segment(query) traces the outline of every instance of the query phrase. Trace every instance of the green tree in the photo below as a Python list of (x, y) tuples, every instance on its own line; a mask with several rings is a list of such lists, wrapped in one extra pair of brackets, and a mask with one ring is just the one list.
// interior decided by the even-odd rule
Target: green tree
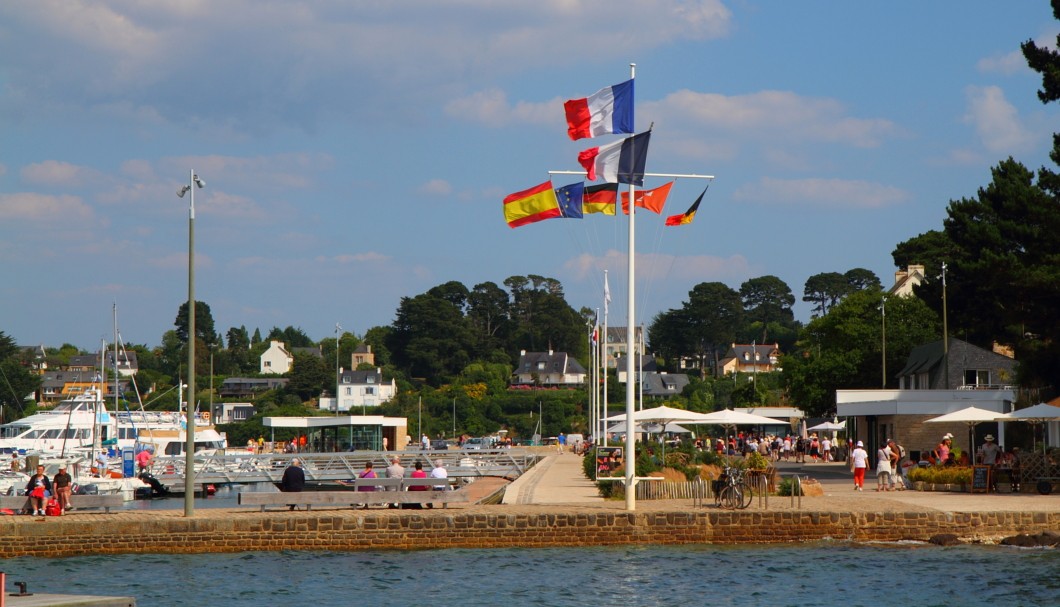
[(297, 395), (299, 399), (304, 402), (316, 397), (325, 389), (333, 388), (335, 377), (322, 358), (309, 353), (297, 352), (294, 356), (294, 361), (291, 369), (288, 373), (289, 381), (285, 388), (286, 392)]
[(394, 324), (386, 345), (393, 357), (393, 362), (410, 377), (422, 378), (432, 385), (439, 385), (448, 381), (471, 361), (471, 333), (460, 309), (449, 300), (427, 293), (412, 297), (402, 297)]
[(266, 339), (283, 342), (287, 348), (311, 347), (315, 344), (312, 339), (300, 328), (296, 328), (290, 325), (283, 329), (274, 326)]
[(40, 387), (40, 377), (31, 373), (28, 368), (20, 362), (20, 351), (14, 340), (4, 332), (0, 330), (0, 404), (3, 420), (7, 421), (21, 417), (27, 412), (26, 407), (29, 403), (24, 399), (37, 391)]
[[(218, 340), (214, 325), (214, 320), (209, 305), (196, 299), (195, 313), (196, 317), (196, 337), (208, 348), (215, 348), (218, 344)], [(185, 301), (180, 307), (174, 324), (176, 328), (176, 335), (182, 344), (186, 344), (188, 337), (188, 305)]]
[[(810, 322), (803, 330), (795, 352), (782, 357), (784, 382), (790, 398), (811, 415), (827, 415), (835, 412), (835, 390), (875, 388), (882, 385), (883, 318), (880, 307), (884, 294), (878, 289), (866, 289), (850, 294), (825, 315)], [(888, 368), (890, 377), (900, 369), (914, 346), (939, 339), (939, 321), (937, 315), (917, 297), (887, 299), (886, 334)]]
[(759, 343), (777, 342), (785, 352), (792, 347), (796, 338), (796, 324), (792, 309), (795, 299), (789, 286), (776, 276), (769, 275), (748, 280), (741, 285), (740, 294), (745, 312), (745, 324), (740, 333), (740, 340), (744, 342), (755, 341)]

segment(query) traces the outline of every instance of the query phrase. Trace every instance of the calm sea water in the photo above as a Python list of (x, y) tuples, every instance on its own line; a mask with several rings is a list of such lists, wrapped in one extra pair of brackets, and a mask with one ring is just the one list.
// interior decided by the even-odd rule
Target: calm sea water
[(783, 606), (790, 605), (899, 606), (1060, 605), (1060, 551), (989, 546), (859, 545), (832, 542), (800, 545), (458, 550), (341, 553), (331, 552), (246, 553), (230, 555), (137, 555), (56, 559), (22, 558), (4, 560), (0, 566), (8, 573), (9, 591), (15, 581), (28, 581), (30, 591), (135, 596), (138, 607), (291, 605), (321, 607), (360, 605), (383, 606), (545, 605), (664, 605)]

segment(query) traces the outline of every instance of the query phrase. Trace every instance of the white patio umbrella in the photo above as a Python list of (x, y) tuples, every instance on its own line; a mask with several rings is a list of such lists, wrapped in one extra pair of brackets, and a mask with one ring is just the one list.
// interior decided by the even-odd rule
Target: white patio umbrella
[(730, 409), (726, 409), (706, 414), (707, 419), (698, 423), (720, 425), (727, 429), (732, 427), (735, 432), (735, 427), (739, 425), (787, 425), (788, 422), (775, 419), (759, 415), (742, 412), (738, 412)]
[[(1060, 420), (1060, 407), (1050, 405), (1043, 403), (1030, 407), (1018, 410), (1002, 415), (998, 415), (994, 418), (998, 421), (1023, 421), (1031, 424), (1035, 426), (1048, 421), (1055, 421)], [(1045, 455), (1045, 441), (1043, 435), (1043, 455)]]
[(996, 421), (1003, 415), (996, 412), (983, 409), (972, 406), (940, 416), (926, 420), (925, 423), (966, 423), (969, 435), (969, 455), (973, 455), (975, 450), (974, 439), (974, 427), (980, 423)]
[(810, 431), (828, 431), (837, 432), (845, 430), (846, 426), (845, 422), (838, 423), (834, 422), (827, 422), (827, 421), (809, 428), (807, 429)]
[[(657, 407), (633, 412), (633, 423), (655, 423), (665, 425), (675, 422), (680, 423), (708, 423), (703, 420), (707, 414), (700, 413), (664, 406)], [(605, 419), (605, 421), (626, 421), (626, 414), (619, 414)], [(663, 441), (662, 452), (663, 462), (665, 462), (665, 441)]]
[[(636, 424), (633, 427), (633, 433), (657, 433), (661, 432), (685, 434), (692, 432), (676, 423), (672, 422), (664, 425), (652, 423)], [(608, 432), (623, 434), (627, 431), (625, 422), (620, 422), (608, 428)]]
[[(661, 406), (633, 412), (633, 421), (640, 423), (646, 422), (651, 423), (668, 423), (672, 422), (683, 423), (707, 423), (702, 420), (709, 414), (706, 414), (664, 406)], [(626, 415), (623, 413), (606, 418), (606, 421), (626, 421)]]

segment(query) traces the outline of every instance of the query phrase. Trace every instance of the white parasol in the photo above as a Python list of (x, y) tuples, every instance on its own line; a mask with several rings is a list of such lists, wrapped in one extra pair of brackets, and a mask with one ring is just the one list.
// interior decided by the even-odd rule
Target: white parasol
[[(1014, 411), (1010, 413), (1001, 415), (997, 415), (995, 419), (999, 421), (1023, 421), (1031, 424), (1035, 426), (1048, 421), (1055, 421), (1060, 420), (1060, 407), (1050, 405), (1043, 403), (1030, 407)], [(1042, 446), (1043, 448), (1043, 455), (1045, 455), (1045, 441), (1043, 436)]]
[(996, 412), (983, 409), (972, 406), (940, 416), (926, 420), (925, 423), (963, 423), (967, 424), (969, 436), (969, 454), (973, 454), (975, 450), (974, 439), (974, 427), (980, 423), (996, 421), (1002, 415)]

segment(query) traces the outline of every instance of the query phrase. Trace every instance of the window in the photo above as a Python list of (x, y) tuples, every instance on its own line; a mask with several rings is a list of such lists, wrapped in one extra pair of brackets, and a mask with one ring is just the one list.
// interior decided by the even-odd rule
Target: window
[(345, 390), (345, 395), (348, 396), (352, 396), (352, 389), (351, 387), (347, 387)]
[(368, 375), (366, 379), (366, 383), (371, 384), (375, 383), (375, 377), (371, 375)]
[(971, 386), (983, 386), (990, 385), (990, 370), (985, 370), (967, 369), (965, 372), (964, 384)]
[(364, 390), (364, 394), (367, 395), (374, 395), (375, 391), (374, 387), (366, 387)]
[(266, 360), (265, 362), (264, 360), (264, 367), (267, 368), (271, 368), (271, 361)]
[(537, 369), (542, 371), (546, 369), (546, 363), (542, 361), (537, 363)]

